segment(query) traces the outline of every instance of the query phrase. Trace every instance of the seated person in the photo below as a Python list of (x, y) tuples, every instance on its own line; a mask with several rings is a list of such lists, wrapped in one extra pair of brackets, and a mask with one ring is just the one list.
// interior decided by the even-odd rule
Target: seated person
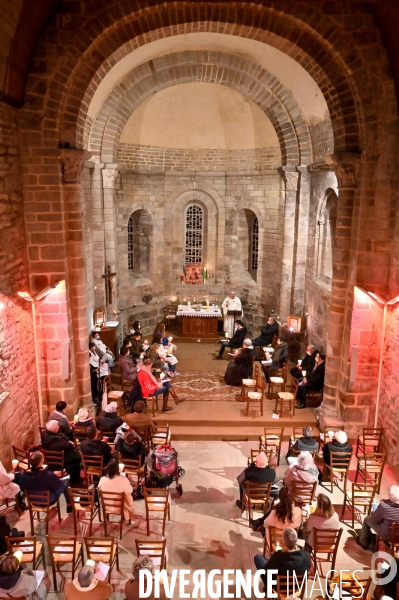
[(44, 456), (41, 452), (37, 451), (31, 454), (31, 471), (21, 471), (19, 479), (21, 489), (25, 492), (35, 492), (50, 491), (50, 505), (56, 503), (63, 493), (67, 506), (67, 513), (71, 513), (72, 509), (69, 486), (68, 482), (60, 479), (51, 471), (43, 467), (44, 461)]
[(116, 431), (116, 429), (122, 425), (123, 421), (118, 415), (117, 412), (118, 406), (116, 402), (110, 402), (96, 420), (96, 424), (98, 429), (102, 428), (110, 430)]
[(133, 430), (126, 432), (123, 438), (119, 438), (116, 444), (116, 450), (120, 453), (123, 458), (130, 459), (136, 459), (140, 455), (144, 457), (148, 455), (148, 449), (141, 442), (141, 437)]
[[(372, 511), (370, 515), (365, 517), (363, 523), (361, 532), (356, 541), (361, 547), (367, 550), (371, 542), (371, 528), (377, 533), (384, 542), (391, 542), (391, 536), (392, 524), (399, 521), (399, 486), (395, 485), (389, 488), (388, 493), (388, 499), (381, 500), (376, 510)], [(374, 547), (369, 549), (374, 551)]]
[(91, 337), (90, 342), (95, 344), (96, 348), (95, 349), (97, 353), (104, 362), (107, 362), (110, 368), (114, 367), (114, 363), (115, 357), (111, 350), (107, 347), (101, 339), (99, 332), (94, 330)]
[(99, 433), (94, 423), (91, 423), (87, 428), (87, 439), (81, 441), (80, 450), (83, 455), (90, 456), (103, 456), (104, 458), (103, 463), (104, 467), (107, 465), (111, 458), (111, 449), (109, 444), (99, 438)]
[(51, 419), (46, 426), (46, 430), (42, 432), (41, 436), (42, 440), (42, 446), (44, 450), (64, 452), (64, 462), (65, 468), (70, 477), (71, 482), (75, 483), (80, 482), (80, 455), (76, 450), (74, 445), (65, 434), (61, 432), (57, 421)]
[(84, 565), (76, 577), (65, 585), (64, 596), (65, 600), (109, 600), (113, 592), (113, 588), (108, 582), (97, 580), (94, 576), (94, 571), (93, 567), (89, 565)]
[[(162, 371), (166, 374), (169, 370), (169, 365), (165, 361), (161, 359), (160, 353), (161, 351), (161, 344), (156, 342), (151, 344), (148, 352), (149, 358), (152, 362), (152, 368)], [(162, 355), (164, 355), (163, 346), (162, 347)]]
[(270, 365), (263, 364), (262, 366), (265, 374), (266, 381), (269, 382), (270, 380), (270, 376), (273, 376), (273, 371), (281, 368), (283, 364), (287, 359), (289, 350), (288, 346), (286, 342), (283, 338), (277, 338), (277, 343), (274, 354), (273, 353), (272, 361)]
[(11, 528), (9, 524), (6, 519), (6, 515), (0, 515), (0, 555), (4, 555), (7, 551), (7, 547), (5, 539), (7, 537), (25, 537), (25, 531), (19, 531), (15, 528)]
[(64, 411), (68, 404), (64, 401), (59, 401), (56, 405), (55, 409), (49, 414), (48, 421), (55, 420), (58, 422), (60, 429), (66, 436), (71, 437), (72, 430), (71, 427), (73, 423), (69, 421), (67, 416), (65, 415)]
[(0, 598), (31, 598), (35, 592), (35, 598), (42, 600), (46, 597), (47, 589), (42, 580), (38, 588), (35, 573), (31, 568), (23, 568), (16, 556), (7, 554), (0, 559)]
[(347, 434), (343, 431), (337, 431), (334, 435), (333, 439), (324, 444), (322, 449), (323, 455), (323, 459), (325, 464), (330, 465), (330, 452), (352, 452), (353, 449), (351, 444), (347, 438)]
[(124, 346), (120, 349), (119, 364), (121, 372), (121, 380), (134, 381), (137, 377), (138, 367), (134, 364), (133, 359), (128, 355), (130, 354), (128, 346)]
[(119, 469), (119, 462), (113, 458), (106, 467), (106, 476), (101, 477), (98, 486), (99, 491), (107, 492), (124, 493), (124, 516), (125, 520), (130, 520), (134, 516), (133, 495), (132, 497), (133, 489), (127, 477), (121, 476)]
[(255, 520), (251, 519), (251, 526), (254, 531), (263, 526), (266, 528), (265, 535), (267, 535), (270, 544), (269, 534), (267, 528), (270, 527), (275, 527), (279, 529), (284, 529), (287, 527), (291, 527), (295, 529), (299, 528), (302, 522), (302, 509), (294, 505), (293, 500), (286, 487), (282, 487), (279, 491), (278, 504), (275, 503), (273, 509), (260, 518)]
[(137, 331), (134, 331), (131, 341), (130, 353), (132, 357), (138, 359), (143, 351), (143, 348), (141, 338), (141, 333)]
[(313, 531), (314, 529), (321, 530), (329, 529), (330, 530), (340, 530), (340, 523), (338, 514), (335, 512), (334, 507), (330, 499), (324, 493), (320, 493), (317, 497), (316, 508), (314, 513), (310, 514), (305, 524), (305, 531), (304, 533), (306, 542), (309, 547), (313, 548), (314, 542)]
[(253, 346), (256, 347), (270, 346), (273, 340), (274, 335), (278, 336), (278, 324), (274, 318), (275, 317), (269, 317), (266, 326), (262, 327), (261, 331), (261, 335), (253, 340)]
[(242, 345), (247, 333), (247, 329), (244, 325), (242, 321), (239, 319), (234, 322), (236, 329), (231, 339), (227, 339), (224, 341), (222, 341), (220, 349), (218, 356), (214, 357), (214, 360), (222, 360), (223, 355), (225, 348), (240, 348)]
[(298, 388), (297, 397), (298, 403), (295, 407), (301, 409), (306, 408), (306, 396), (308, 391), (320, 391), (324, 388), (325, 366), (325, 354), (321, 352), (317, 352), (315, 360), (315, 367), (311, 373), (307, 373), (305, 378), (303, 378)]
[[(132, 573), (132, 578), (126, 582), (124, 592), (125, 596), (125, 600), (137, 600), (140, 598), (139, 593), (139, 576), (140, 570), (146, 570), (151, 572), (149, 573), (154, 573), (154, 564), (152, 560), (149, 556), (141, 556), (133, 562)], [(151, 600), (156, 600), (153, 592), (151, 594), (145, 596)]]
[(298, 363), (295, 367), (291, 368), (290, 372), (293, 377), (299, 380), (303, 379), (302, 378), (302, 370), (309, 374), (314, 370), (316, 356), (318, 352), (313, 345), (308, 345), (306, 351), (306, 356), (302, 359), (301, 364)]
[(286, 527), (283, 532), (282, 549), (273, 553), (270, 559), (266, 560), (260, 553), (254, 557), (255, 566), (258, 570), (265, 569), (265, 574), (260, 575), (266, 587), (267, 584), (267, 570), (277, 570), (279, 575), (287, 576), (287, 571), (290, 576), (293, 572), (297, 575), (302, 575), (310, 569), (311, 563), (309, 552), (297, 546), (298, 537), (294, 528)]
[(20, 491), (20, 487), (14, 481), (16, 478), (18, 481), (18, 476), (13, 472), (7, 473), (7, 471), (0, 460), (0, 499), (14, 499), (18, 495), (18, 499), (21, 504)]
[(254, 351), (252, 341), (248, 339), (244, 339), (242, 349), (238, 351), (233, 362), (229, 363), (224, 377), (226, 385), (241, 387), (242, 383), (242, 379), (251, 378), (252, 374), (254, 358)]
[(176, 393), (173, 389), (170, 381), (162, 381), (161, 379), (157, 381), (152, 372), (152, 363), (151, 359), (144, 359), (143, 364), (140, 368), (138, 375), (138, 379), (140, 384), (142, 393), (144, 398), (148, 398), (153, 395), (156, 396), (163, 394), (163, 411), (173, 410), (167, 406), (168, 402), (169, 392), (171, 393), (176, 405), (182, 402), (178, 397)]
[(134, 412), (129, 414), (125, 414), (125, 421), (130, 428), (136, 430), (137, 428), (141, 429), (144, 427), (148, 426), (153, 434), (156, 432), (156, 426), (149, 414), (144, 412), (145, 405), (143, 401), (139, 400), (134, 405)]
[(142, 333), (141, 322), (137, 320), (135, 320), (132, 325), (130, 332), (132, 335), (135, 332), (141, 336), (142, 336)]
[(268, 460), (264, 452), (260, 452), (257, 456), (255, 462), (248, 466), (237, 478), (240, 489), (240, 500), (236, 500), (236, 504), (240, 509), (242, 506), (242, 499), (245, 489), (245, 485), (247, 481), (251, 482), (262, 483), (272, 482), (273, 484), (276, 480), (276, 474), (275, 470), (268, 466)]
[[(316, 452), (318, 451), (319, 443), (313, 437), (313, 430), (311, 426), (304, 426), (302, 430), (303, 436), (296, 441), (291, 448), (291, 450), (303, 451)], [(287, 458), (291, 456), (291, 451), (286, 454)]]
[(77, 427), (87, 427), (91, 424), (93, 423), (93, 418), (89, 418), (89, 413), (87, 409), (82, 407), (83, 408), (80, 408), (75, 418), (74, 425)]
[[(319, 471), (314, 462), (312, 455), (307, 451), (302, 451), (298, 457), (296, 464), (289, 468), (284, 475), (284, 484), (290, 492), (292, 489), (292, 485), (294, 481), (300, 483), (312, 484), (319, 481)], [(316, 490), (316, 496), (320, 491), (317, 485)]]

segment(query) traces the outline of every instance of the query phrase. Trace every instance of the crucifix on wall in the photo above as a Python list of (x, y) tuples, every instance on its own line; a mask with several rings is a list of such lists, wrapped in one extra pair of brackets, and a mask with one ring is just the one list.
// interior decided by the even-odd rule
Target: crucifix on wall
[(111, 304), (113, 303), (113, 299), (112, 295), (113, 291), (113, 280), (116, 275), (116, 272), (112, 273), (111, 274), (111, 269), (110, 265), (107, 265), (106, 269), (106, 273), (101, 277), (106, 280), (106, 288), (107, 304)]

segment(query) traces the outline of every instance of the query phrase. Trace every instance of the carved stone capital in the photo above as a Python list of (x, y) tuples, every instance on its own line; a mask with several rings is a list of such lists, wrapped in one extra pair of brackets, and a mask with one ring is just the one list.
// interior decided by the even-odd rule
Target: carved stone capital
[(115, 181), (118, 174), (121, 169), (121, 165), (114, 163), (107, 163), (102, 171), (103, 187), (105, 189), (115, 189)]
[(91, 158), (91, 153), (85, 150), (81, 149), (66, 148), (61, 151), (60, 159), (63, 172), (63, 184), (73, 184), (80, 183), (82, 170), (85, 162)]
[(338, 187), (341, 189), (347, 188), (348, 189), (352, 189), (356, 188), (357, 182), (357, 177), (360, 161), (360, 155), (356, 153), (344, 152), (340, 152), (325, 156), (326, 163), (330, 165), (334, 171), (338, 181)]
[(286, 191), (297, 191), (299, 174), (295, 166), (282, 166), (277, 169), (284, 181), (286, 189)]
[(309, 172), (313, 173), (314, 172), (327, 172), (332, 171), (332, 166), (326, 163), (327, 162), (324, 162), (320, 163), (313, 163), (308, 166), (308, 168)]

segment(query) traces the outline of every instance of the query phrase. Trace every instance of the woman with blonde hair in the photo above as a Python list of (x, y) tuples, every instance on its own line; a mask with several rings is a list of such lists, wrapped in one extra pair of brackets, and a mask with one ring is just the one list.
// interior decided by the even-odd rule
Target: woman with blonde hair
[(313, 547), (314, 540), (313, 537), (313, 529), (322, 530), (328, 529), (337, 530), (340, 528), (339, 516), (335, 511), (330, 499), (324, 493), (320, 493), (317, 498), (316, 508), (313, 514), (310, 514), (305, 527), (305, 539), (309, 547)]

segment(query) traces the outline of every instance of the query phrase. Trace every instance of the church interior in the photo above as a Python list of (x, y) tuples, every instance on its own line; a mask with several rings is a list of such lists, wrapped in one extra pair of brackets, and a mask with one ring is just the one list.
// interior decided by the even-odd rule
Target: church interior
[[(290, 552), (308, 560), (308, 598), (325, 597), (320, 589), (335, 589), (331, 569), (347, 571), (346, 586), (356, 597), (353, 571), (362, 571), (361, 598), (399, 598), (399, 554), (399, 373), (394, 364), (399, 336), (399, 3), (395, 0), (203, 0), (0, 0), (0, 533), (0, 598), (65, 600), (138, 599), (138, 569), (177, 570), (219, 570), (215, 580), (222, 581), (226, 569), (256, 572)], [(154, 474), (157, 448), (170, 446), (176, 468), (165, 486)], [(305, 528), (310, 519), (335, 519), (328, 548)], [(102, 451), (100, 467), (81, 451), (90, 427)], [(303, 463), (316, 478), (300, 496), (294, 481)], [(289, 518), (256, 527), (253, 520), (274, 515), (289, 497)], [(255, 589), (229, 596), (217, 589), (201, 597), (256, 597)], [(60, 491), (56, 499), (37, 484), (48, 476)], [(27, 587), (31, 569), (45, 574), (34, 590)], [(107, 494), (116, 494), (123, 507), (107, 512)], [(136, 449), (134, 468), (120, 448), (132, 443)], [(136, 414), (149, 420), (143, 429), (126, 423)], [(111, 413), (122, 430), (98, 424)], [(14, 554), (17, 546), (35, 544), (35, 553)], [(87, 493), (94, 513), (77, 507)], [(389, 581), (385, 585), (379, 564), (384, 556)], [(68, 446), (45, 446), (58, 435)], [(89, 554), (92, 536), (103, 552)], [(290, 597), (279, 578), (278, 598)], [(287, 543), (293, 529), (298, 539), (293, 550)], [(168, 598), (192, 597), (177, 588)], [(98, 563), (109, 563), (105, 581)], [(292, 509), (301, 512), (299, 522), (294, 524)]]

